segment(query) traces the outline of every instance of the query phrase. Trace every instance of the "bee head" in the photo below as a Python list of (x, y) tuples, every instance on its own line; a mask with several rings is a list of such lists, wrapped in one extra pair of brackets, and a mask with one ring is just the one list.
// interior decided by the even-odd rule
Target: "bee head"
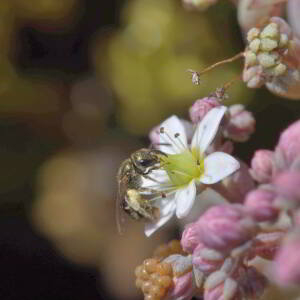
[(161, 161), (161, 156), (165, 154), (158, 150), (152, 149), (154, 150), (146, 149), (141, 149), (131, 154), (131, 159), (135, 167), (139, 173), (144, 175), (149, 174), (152, 170), (157, 169), (160, 167)]

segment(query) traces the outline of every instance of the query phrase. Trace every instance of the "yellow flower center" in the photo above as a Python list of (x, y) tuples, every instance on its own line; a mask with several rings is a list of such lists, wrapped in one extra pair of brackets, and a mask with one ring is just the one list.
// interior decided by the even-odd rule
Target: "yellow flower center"
[(203, 175), (204, 171), (204, 159), (201, 155), (197, 149), (187, 150), (179, 154), (170, 154), (166, 157), (162, 157), (162, 162), (163, 168), (167, 173), (171, 181), (176, 187), (180, 187), (189, 184), (191, 180), (198, 179)]

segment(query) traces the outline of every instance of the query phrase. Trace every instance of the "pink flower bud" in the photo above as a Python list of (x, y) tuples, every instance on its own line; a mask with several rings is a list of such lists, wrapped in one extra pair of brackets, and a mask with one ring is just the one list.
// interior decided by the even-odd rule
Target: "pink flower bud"
[(290, 26), (283, 18), (274, 16), (275, 17), (270, 18), (269, 22), (272, 22), (277, 24), (279, 28), (279, 32), (282, 34), (287, 34), (290, 39), (292, 36), (292, 30)]
[(193, 253), (194, 249), (197, 247), (201, 240), (199, 234), (197, 230), (197, 226), (195, 226), (195, 223), (192, 223), (187, 225), (182, 234), (181, 241), (181, 245), (184, 251), (189, 253)]
[(223, 300), (223, 295), (224, 283), (221, 284), (217, 286), (212, 289), (205, 289), (204, 294), (204, 300)]
[(252, 217), (256, 220), (260, 222), (267, 221), (271, 221), (277, 218), (279, 212), (278, 208), (274, 207), (273, 203), (275, 198), (276, 198), (276, 194), (270, 191), (262, 189), (257, 189), (251, 192), (247, 195), (244, 206), (245, 204), (246, 209)]
[(267, 278), (262, 274), (257, 271), (254, 267), (249, 267), (245, 269), (245, 273), (244, 274), (240, 274), (239, 283), (240, 281), (240, 287), (246, 297), (246, 299), (260, 299), (265, 290), (267, 286), (268, 282)]
[(192, 262), (194, 267), (195, 267), (206, 275), (208, 275), (213, 272), (221, 268), (225, 258), (223, 254), (215, 250), (206, 248), (203, 244), (200, 243), (195, 249), (193, 253), (193, 257)]
[(255, 187), (254, 181), (250, 175), (248, 167), (244, 162), (240, 161), (240, 169), (220, 182), (214, 185), (213, 188), (225, 198), (232, 203), (240, 203), (243, 201), (246, 194)]
[(195, 288), (193, 283), (193, 279), (192, 272), (190, 272), (178, 277), (174, 277), (173, 280), (173, 286), (171, 290), (169, 292), (167, 296), (168, 299), (183, 299), (181, 300), (187, 299), (191, 299), (193, 296), (195, 292)]
[(300, 203), (300, 172), (292, 171), (287, 171), (282, 173), (281, 173), (274, 179), (273, 184), (274, 184), (278, 194), (279, 192), (281, 197), (281, 201), (280, 205), (286, 205), (288, 208), (299, 207)]
[(272, 260), (274, 259), (274, 257), (278, 250), (280, 246), (282, 240), (285, 234), (284, 232), (276, 231), (274, 232), (260, 233), (255, 237), (253, 245), (251, 254), (249, 254), (249, 259), (254, 258), (257, 256), (259, 256), (265, 259)]
[(253, 178), (257, 181), (261, 183), (265, 183), (270, 182), (274, 172), (274, 154), (272, 151), (266, 150), (260, 150), (256, 151), (252, 159), (251, 164), (251, 168), (252, 168), (250, 172)]
[(193, 123), (197, 123), (201, 121), (204, 117), (212, 108), (217, 107), (221, 105), (219, 101), (216, 97), (207, 97), (200, 99), (196, 100), (192, 106), (190, 107), (189, 112), (190, 118)]
[(287, 4), (287, 14), (289, 23), (291, 26), (294, 34), (299, 38), (300, 38), (300, 20), (299, 18), (300, 4), (299, 0), (289, 0)]
[(266, 79), (264, 74), (262, 66), (258, 65), (252, 66), (248, 68), (245, 64), (245, 68), (244, 68), (242, 77), (244, 82), (247, 83), (247, 87), (252, 88), (259, 88), (264, 85)]
[(204, 290), (204, 300), (225, 300), (223, 299), (232, 300), (239, 300), (243, 299), (243, 298), (239, 291), (238, 287), (238, 283), (234, 280), (230, 278), (226, 279), (225, 280), (225, 281), (213, 288)]
[(293, 224), (298, 227), (300, 227), (300, 209), (298, 209), (294, 212), (293, 217)]
[(286, 98), (293, 100), (299, 100), (300, 98), (300, 74), (299, 70), (295, 69), (288, 68), (286, 74), (279, 77), (273, 77), (271, 81), (266, 82), (266, 88), (271, 92), (278, 96)]
[(300, 246), (300, 240), (297, 239), (287, 241), (282, 246), (278, 252), (275, 259), (275, 277), (277, 282), (282, 285), (300, 284), (300, 250), (299, 252)]
[(250, 136), (255, 130), (255, 120), (251, 112), (247, 111), (244, 106), (240, 104), (236, 104), (229, 107), (230, 120), (229, 121), (224, 131), (224, 135), (229, 138), (235, 141), (239, 142), (243, 142), (248, 140)]
[(283, 4), (275, 4), (275, 5), (271, 2), (267, 0), (240, 0), (238, 3), (238, 21), (243, 31), (246, 32), (251, 28), (259, 25), (267, 19), (273, 16), (280, 16), (283, 12)]
[(283, 152), (288, 164), (290, 165), (296, 158), (300, 157), (300, 120), (292, 124), (286, 129), (283, 131), (280, 137), (277, 147), (279, 147), (282, 151)]
[(246, 215), (243, 206), (237, 204), (231, 205), (219, 205), (212, 207), (205, 212), (194, 225), (199, 234), (202, 242), (206, 247), (223, 251), (228, 251), (240, 245), (251, 238), (256, 231), (256, 227), (253, 221), (251, 221)]
[(151, 144), (155, 145), (159, 143), (160, 141), (160, 126), (154, 126), (156, 127), (152, 128), (149, 134), (149, 138), (151, 142)]

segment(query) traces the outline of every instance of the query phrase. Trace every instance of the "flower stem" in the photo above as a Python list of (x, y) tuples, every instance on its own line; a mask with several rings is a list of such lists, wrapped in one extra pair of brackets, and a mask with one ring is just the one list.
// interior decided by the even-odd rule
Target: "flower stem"
[(241, 52), (232, 57), (218, 62), (210, 66), (199, 72), (197, 73), (200, 75), (201, 75), (219, 66), (220, 65), (227, 64), (225, 63), (230, 63), (242, 57), (244, 57), (244, 52)]

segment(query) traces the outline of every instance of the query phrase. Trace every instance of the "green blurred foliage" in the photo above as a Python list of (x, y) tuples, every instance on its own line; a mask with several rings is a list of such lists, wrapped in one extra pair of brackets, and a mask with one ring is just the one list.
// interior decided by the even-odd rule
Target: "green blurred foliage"
[[(109, 82), (116, 93), (119, 101), (118, 119), (125, 128), (134, 134), (146, 134), (150, 128), (158, 123), (164, 118), (173, 113), (184, 114), (188, 107), (196, 99), (206, 96), (225, 83), (238, 76), (241, 66), (240, 64), (231, 64), (203, 76), (202, 85), (193, 87), (191, 80), (191, 75), (186, 69), (200, 70), (215, 62), (230, 57), (237, 48), (234, 44), (233, 32), (229, 22), (222, 24), (222, 38), (213, 23), (218, 21), (219, 10), (212, 14), (185, 12), (178, 2), (171, 0), (140, 0), (128, 2), (123, 11), (121, 29), (113, 34), (106, 44), (95, 47), (96, 67)], [(245, 103), (250, 101), (252, 93), (238, 82), (230, 91), (230, 99), (226, 104), (237, 103)], [(232, 10), (229, 4), (222, 7), (222, 13), (228, 16)], [(99, 51), (100, 47), (105, 48), (106, 52)]]

